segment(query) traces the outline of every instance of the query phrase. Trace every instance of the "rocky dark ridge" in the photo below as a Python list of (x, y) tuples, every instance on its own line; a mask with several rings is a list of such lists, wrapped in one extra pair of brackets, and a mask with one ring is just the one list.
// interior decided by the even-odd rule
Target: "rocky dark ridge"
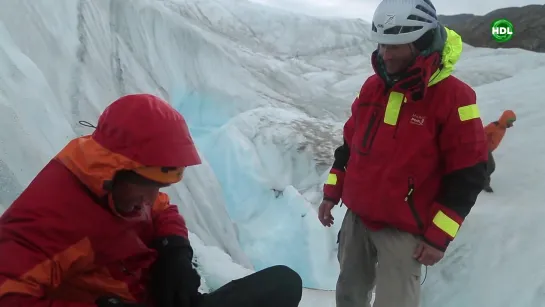
[[(469, 14), (447, 15), (440, 15), (439, 20), (445, 25), (459, 33), (465, 43), (477, 47), (500, 48), (519, 48), (539, 52), (545, 52), (545, 5), (529, 5), (521, 7), (511, 7), (499, 9), (491, 12), (483, 16)], [(503, 43), (499, 43), (494, 40), (491, 35), (491, 25), (493, 21), (501, 18), (505, 18), (512, 22), (514, 27), (514, 33), (513, 37), (510, 41)]]

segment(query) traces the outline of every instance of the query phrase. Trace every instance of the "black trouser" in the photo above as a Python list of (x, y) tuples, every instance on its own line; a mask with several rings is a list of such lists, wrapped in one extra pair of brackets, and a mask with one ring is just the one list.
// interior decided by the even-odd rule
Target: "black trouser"
[(486, 188), (490, 187), (491, 176), (494, 171), (495, 171), (496, 165), (491, 151), (489, 151), (487, 165), (487, 176), (485, 184), (485, 188)]
[(245, 277), (230, 282), (215, 291), (202, 296), (198, 307), (297, 307), (302, 297), (302, 281), (299, 275), (294, 271), (286, 266), (279, 265), (264, 269)]

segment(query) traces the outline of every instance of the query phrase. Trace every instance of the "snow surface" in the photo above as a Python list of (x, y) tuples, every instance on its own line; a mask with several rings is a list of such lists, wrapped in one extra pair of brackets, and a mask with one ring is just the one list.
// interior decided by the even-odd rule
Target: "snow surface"
[[(79, 119), (94, 123), (104, 107), (124, 93), (150, 92), (166, 99), (185, 115), (204, 161), (203, 165), (189, 169), (183, 182), (167, 190), (188, 221), (199, 270), (203, 276), (203, 291), (214, 290), (229, 281), (270, 265), (286, 263), (301, 274), (307, 287), (334, 289), (338, 270), (335, 239), (345, 207), (335, 209), (336, 223), (332, 228), (322, 228), (315, 215), (321, 196), (321, 187), (331, 162), (333, 150), (341, 141), (341, 129), (352, 101), (366, 77), (372, 74), (368, 56), (375, 46), (368, 40), (368, 24), (360, 20), (323, 19), (290, 13), (239, 0), (170, 0), (92, 1), (56, 0), (53, 6), (50, 1), (11, 0), (0, 12), (0, 203), (10, 204), (42, 167), (73, 137), (89, 133), (91, 129), (77, 125)], [(495, 194), (483, 194), (441, 264), (428, 269), (423, 291), (423, 306), (530, 307), (545, 306), (545, 250), (539, 246), (545, 226), (541, 221), (544, 212), (545, 164), (541, 158), (545, 145), (539, 141), (543, 133), (540, 88), (545, 70), (545, 55), (515, 49), (499, 50), (467, 47), (454, 73), (475, 88), (485, 123), (497, 119), (505, 108), (514, 108), (519, 120), (496, 152), (497, 169), (492, 182)], [(302, 306), (334, 306), (334, 293), (306, 290)]]

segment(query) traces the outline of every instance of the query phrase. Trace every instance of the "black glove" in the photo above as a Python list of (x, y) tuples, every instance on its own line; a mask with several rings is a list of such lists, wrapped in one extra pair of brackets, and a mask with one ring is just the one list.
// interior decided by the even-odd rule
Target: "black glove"
[(152, 266), (151, 271), (151, 291), (156, 307), (187, 307), (196, 306), (196, 303), (200, 296), (198, 289), (200, 285), (200, 277), (198, 273), (192, 266), (193, 251), (188, 240), (180, 236), (169, 236), (158, 239), (154, 242), (153, 246), (159, 253), (157, 260)]
[(96, 300), (95, 304), (96, 303), (97, 307), (146, 307), (146, 305), (135, 303), (129, 303), (123, 302), (120, 298), (111, 296), (112, 297), (102, 297)]

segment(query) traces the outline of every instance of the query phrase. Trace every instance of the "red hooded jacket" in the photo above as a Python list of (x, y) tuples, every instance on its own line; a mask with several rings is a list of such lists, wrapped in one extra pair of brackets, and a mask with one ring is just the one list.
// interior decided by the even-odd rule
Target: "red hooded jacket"
[(156, 260), (156, 251), (149, 247), (154, 238), (170, 235), (179, 235), (187, 237), (187, 228), (175, 205), (171, 205), (166, 194), (161, 193), (152, 208), (144, 208), (140, 217), (124, 218), (117, 214), (109, 201), (108, 184), (118, 170), (154, 166), (183, 167), (201, 163), (185, 122), (181, 115), (165, 102), (152, 95), (128, 95), (111, 104), (101, 115), (97, 128), (92, 135), (74, 139), (51, 160), (0, 218), (0, 307), (92, 307), (97, 297), (115, 295), (129, 302), (146, 302), (148, 298), (147, 284), (149, 267)]
[(422, 236), (430, 244), (444, 251), (456, 235), (460, 226), (483, 188), (486, 175), (487, 145), (477, 105), (475, 92), (467, 85), (450, 74), (461, 52), (462, 44), (460, 37), (453, 31), (445, 29), (446, 39), (442, 53), (435, 52), (427, 56), (419, 56), (414, 64), (398, 82), (390, 87), (378, 65), (377, 51), (373, 54), (372, 61), (376, 74), (367, 79), (351, 108), (352, 113), (344, 127), (344, 144), (336, 150), (334, 163), (324, 189), (324, 198), (338, 203), (341, 198), (348, 208), (357, 213), (368, 227), (374, 230), (389, 226)]

